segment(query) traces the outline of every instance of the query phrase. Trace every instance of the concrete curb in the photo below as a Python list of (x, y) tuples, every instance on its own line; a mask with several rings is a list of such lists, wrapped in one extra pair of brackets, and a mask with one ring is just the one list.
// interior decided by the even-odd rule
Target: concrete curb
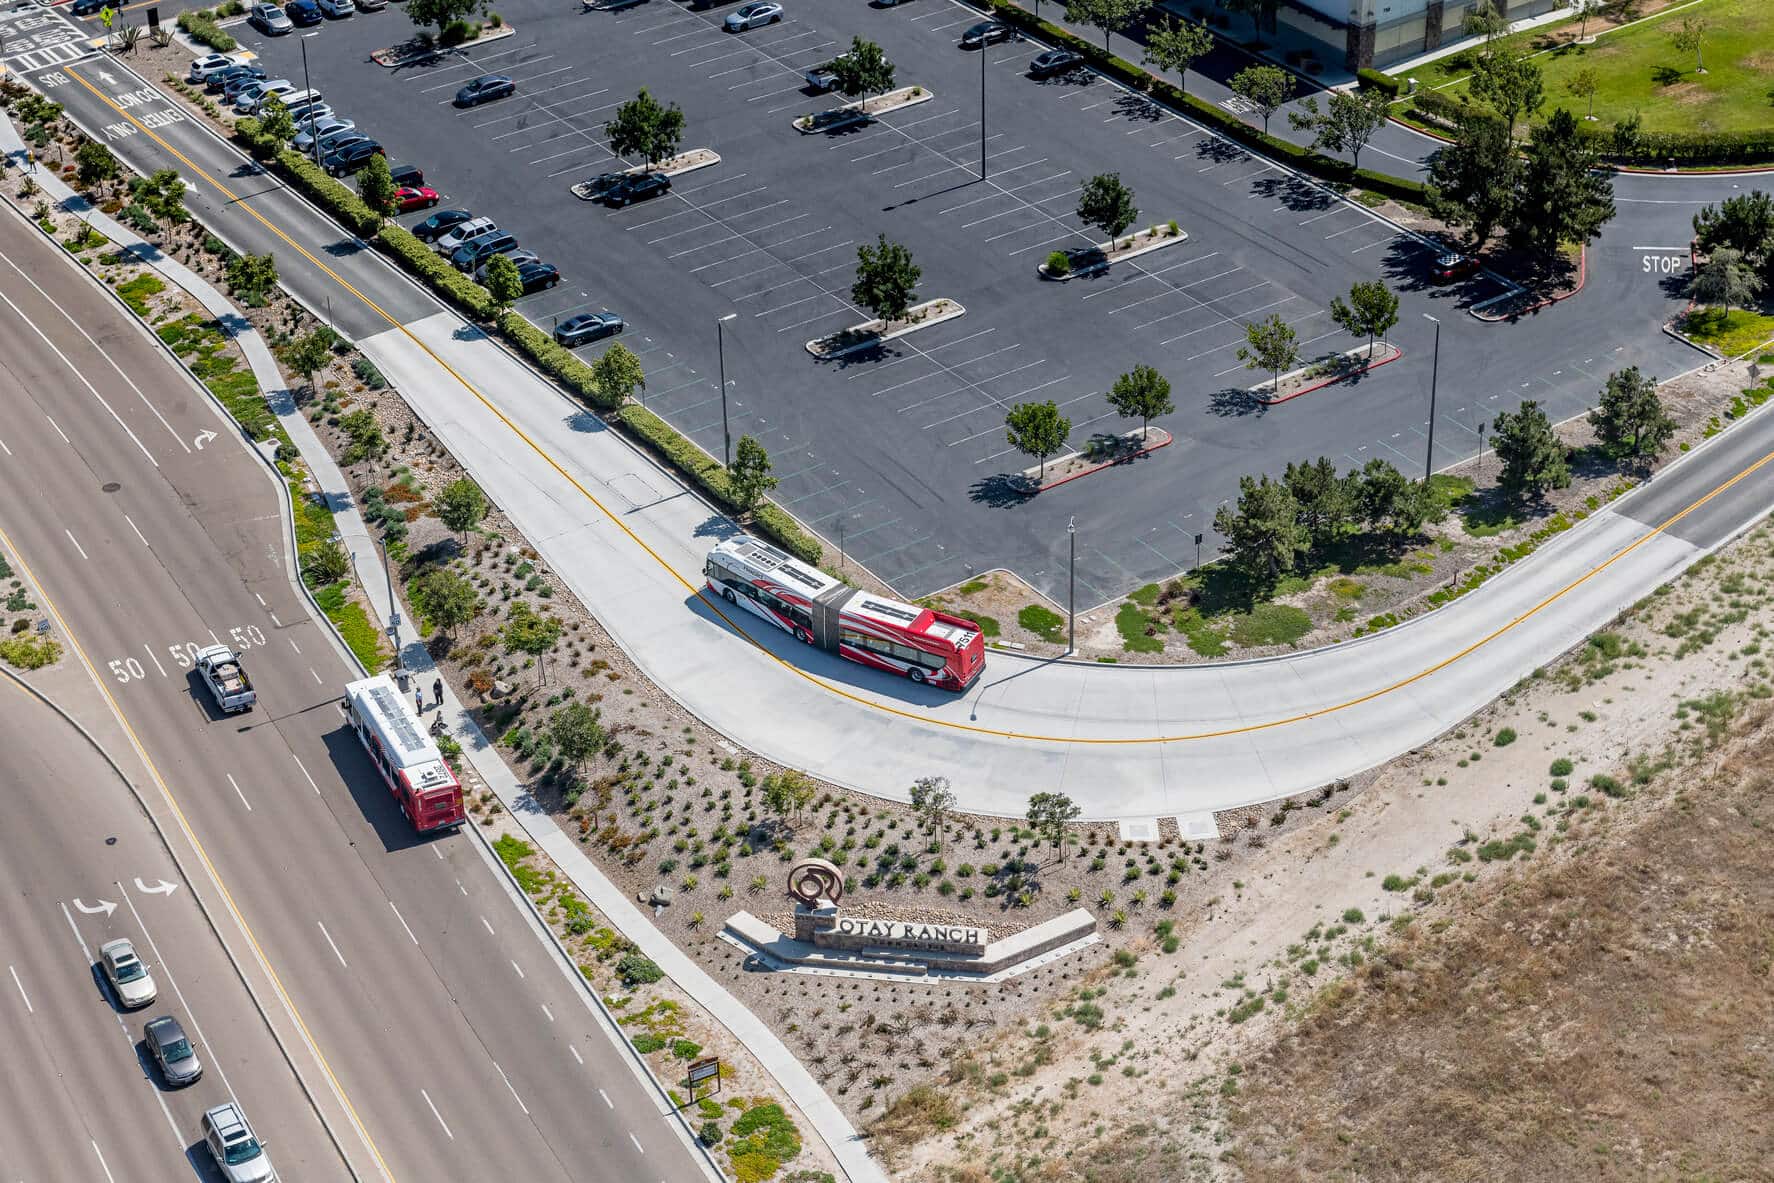
[[(804, 342), (804, 347), (809, 354), (821, 361), (835, 360), (866, 349), (873, 348), (892, 340), (954, 320), (965, 314), (966, 308), (956, 301), (943, 296), (914, 306), (907, 315), (945, 300), (955, 306), (950, 311), (886, 333), (875, 333), (849, 345), (828, 351), (818, 348), (825, 337)], [(843, 332), (867, 332), (867, 324), (840, 331)], [(866, 324), (882, 323), (876, 320)]]
[[(909, 86), (896, 89), (905, 92), (901, 100), (875, 111), (865, 110), (867, 103), (874, 100), (860, 100), (827, 109), (846, 112), (850, 117), (822, 127), (802, 126), (803, 120), (810, 121), (823, 112), (811, 112), (796, 117), (791, 123), (795, 130), (804, 135), (820, 134), (836, 130), (862, 122), (872, 122), (886, 115), (930, 101), (934, 98), (933, 92), (922, 86)], [(876, 96), (882, 100), (890, 96)], [(915, 89), (921, 93), (912, 94)]]
[[(1580, 293), (1586, 285), (1587, 269), (1587, 246), (1580, 247), (1579, 262), (1579, 274), (1577, 285), (1570, 292), (1549, 297), (1508, 315), (1489, 316), (1480, 311), (1485, 306), (1506, 300), (1517, 293), (1513, 291), (1472, 306), (1468, 310), (1468, 314), (1485, 323), (1503, 323), (1573, 297)], [(1517, 291), (1522, 290), (1518, 283)]]
[(1127, 262), (1174, 245), (1180, 245), (1190, 240), (1190, 234), (1179, 229), (1176, 234), (1167, 234), (1140, 247), (1119, 252), (1105, 251), (1105, 261), (1078, 270), (1059, 275), (1050, 273), (1044, 261), (1035, 268), (1042, 279), (1060, 282), (1066, 282), (1077, 277), (1097, 274), (1119, 263)]
[[(1155, 443), (1151, 443), (1136, 451), (1100, 463), (1068, 476), (1036, 486), (1032, 491), (1031, 496), (1065, 485), (1082, 478), (1113, 467), (1130, 462), (1138, 458), (1152, 453), (1174, 442), (1174, 436), (1165, 429), (1159, 428), (1164, 438)], [(1069, 456), (1060, 458), (1062, 462), (1082, 453), (1073, 453)]]
[[(1310, 384), (1290, 394), (1274, 399), (1255, 398), (1256, 402), (1263, 406), (1279, 406), (1311, 392), (1343, 382), (1348, 381), (1398, 360), (1404, 356), (1404, 351), (1396, 345), (1386, 344), (1393, 353), (1377, 361), (1371, 361), (1355, 370)], [(1261, 389), (1261, 385), (1248, 389), (1254, 395), (1257, 390)]]
[(516, 31), (514, 26), (506, 22), (496, 30), (484, 32), (473, 41), (455, 46), (435, 46), (428, 50), (417, 50), (401, 55), (398, 47), (391, 47), (372, 51), (368, 59), (383, 68), (398, 68), (466, 51), (514, 35)]

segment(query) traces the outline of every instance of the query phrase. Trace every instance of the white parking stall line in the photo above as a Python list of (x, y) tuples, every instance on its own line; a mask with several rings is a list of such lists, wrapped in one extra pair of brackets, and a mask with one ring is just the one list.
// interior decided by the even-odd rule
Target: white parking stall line
[(1394, 233), (1389, 233), (1376, 241), (1355, 249), (1350, 252), (1351, 254), (1360, 253), (1378, 246), (1387, 244), (1400, 237), (1395, 231)]
[(1069, 231), (1063, 232), (1016, 249), (1006, 253), (1006, 257), (1014, 258), (1019, 255), (1033, 252), (1055, 243), (1076, 238), (1076, 233)]
[(1350, 211), (1350, 207), (1340, 202), (1331, 208), (1301, 221), (1298, 225), (1304, 226), (1339, 213)]
[(1005, 216), (1013, 213), (1026, 212), (1019, 207), (1012, 207), (962, 224), (961, 229), (968, 229)]
[(697, 212), (694, 208), (685, 208), (642, 222), (633, 223), (624, 227), (627, 232), (632, 232)]
[[(704, 22), (699, 20), (694, 20), (695, 28), (672, 36), (655, 40), (651, 44), (655, 46), (667, 44), (700, 34), (715, 35), (715, 31)], [(716, 42), (721, 39), (717, 35)]]
[(942, 169), (918, 177), (913, 179), (896, 183), (892, 188), (897, 189), (921, 183), (925, 181), (931, 180), (962, 168), (959, 164), (949, 163)]
[(1018, 193), (1025, 189), (1048, 183), (1072, 175), (1072, 170), (1068, 169), (1034, 181), (1026, 182), (1016, 186), (1003, 186), (1005, 192), (1012, 194)]
[(877, 177), (889, 172), (913, 165), (921, 162), (922, 153), (913, 145), (907, 144), (902, 144), (897, 147), (909, 150), (911, 154), (909, 159), (871, 171), (868, 175), (872, 177)]
[(698, 210), (705, 211), (717, 205), (762, 192), (767, 189), (767, 185), (760, 185), (751, 189), (697, 205)]
[(842, 307), (777, 329), (778, 333), (786, 332), (825, 320), (832, 316), (850, 312), (849, 308)]

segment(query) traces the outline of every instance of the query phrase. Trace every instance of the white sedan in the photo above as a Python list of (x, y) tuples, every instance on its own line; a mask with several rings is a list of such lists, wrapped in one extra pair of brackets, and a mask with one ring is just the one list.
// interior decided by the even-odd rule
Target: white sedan
[(729, 14), (724, 21), (724, 26), (727, 31), (736, 33), (778, 22), (782, 19), (783, 5), (772, 0), (762, 0), (762, 2), (749, 3)]

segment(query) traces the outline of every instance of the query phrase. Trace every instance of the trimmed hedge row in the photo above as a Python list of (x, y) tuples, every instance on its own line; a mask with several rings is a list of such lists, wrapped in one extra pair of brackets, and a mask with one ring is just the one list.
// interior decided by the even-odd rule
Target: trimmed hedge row
[[(441, 295), (476, 319), (485, 320), (493, 311), (493, 300), (485, 288), (460, 272), (397, 223), (380, 221), (359, 197), (300, 154), (279, 145), (261, 131), (258, 121), (246, 117), (236, 123), (235, 136), (257, 159), (274, 161), (279, 171), (313, 201), (356, 232), (381, 246), (393, 259)], [(598, 393), (590, 367), (520, 315), (507, 310), (496, 326), (509, 344), (535, 366), (591, 406), (604, 413), (725, 508), (734, 510), (725, 467), (658, 417), (639, 405), (613, 406)], [(820, 544), (779, 507), (766, 501), (753, 512), (752, 528), (807, 563), (817, 564), (823, 554)]]
[(1357, 71), (1358, 80), (1362, 86), (1380, 90), (1395, 98), (1400, 94), (1403, 88), (1403, 81), (1378, 69), (1362, 68)]
[[(716, 502), (730, 509), (733, 505), (726, 469), (717, 461), (650, 411), (636, 404), (628, 404), (615, 413), (614, 417), (669, 465), (691, 479)], [(772, 503), (764, 502), (753, 512), (753, 528), (805, 562), (817, 565), (822, 553), (820, 545), (801, 530), (788, 514)]]
[(220, 28), (210, 13), (199, 10), (181, 13), (177, 20), (178, 27), (194, 40), (219, 52), (231, 52), (238, 48), (238, 42), (229, 34)]
[(1422, 205), (1426, 200), (1425, 186), (1420, 182), (1366, 170), (1356, 171), (1350, 164), (1271, 136), (1216, 106), (1190, 94), (1054, 24), (1033, 16), (1012, 0), (968, 0), (975, 6), (987, 8), (997, 20), (1072, 50), (1106, 74), (1185, 113), (1198, 122), (1210, 125), (1232, 140), (1259, 153), (1285, 161), (1301, 171), (1335, 183), (1352, 183), (1385, 196)]
[(1662, 166), (1672, 161), (1679, 165), (1726, 164), (1762, 164), (1774, 159), (1774, 127), (1732, 132), (1702, 132), (1692, 133), (1641, 131), (1634, 146), (1625, 152), (1618, 150), (1610, 130), (1584, 123), (1579, 125), (1580, 134), (1593, 141), (1607, 158), (1623, 164)]

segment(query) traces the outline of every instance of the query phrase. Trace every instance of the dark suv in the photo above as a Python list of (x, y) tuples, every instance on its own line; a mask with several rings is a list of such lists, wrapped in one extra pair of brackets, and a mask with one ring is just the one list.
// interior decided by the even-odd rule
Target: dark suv
[(671, 179), (662, 172), (649, 172), (631, 175), (609, 190), (604, 199), (611, 208), (620, 208), (639, 201), (655, 197), (669, 191), (671, 187)]
[(385, 154), (382, 146), (374, 140), (360, 139), (347, 142), (322, 159), (327, 172), (335, 176), (353, 175), (366, 165), (371, 157)]

